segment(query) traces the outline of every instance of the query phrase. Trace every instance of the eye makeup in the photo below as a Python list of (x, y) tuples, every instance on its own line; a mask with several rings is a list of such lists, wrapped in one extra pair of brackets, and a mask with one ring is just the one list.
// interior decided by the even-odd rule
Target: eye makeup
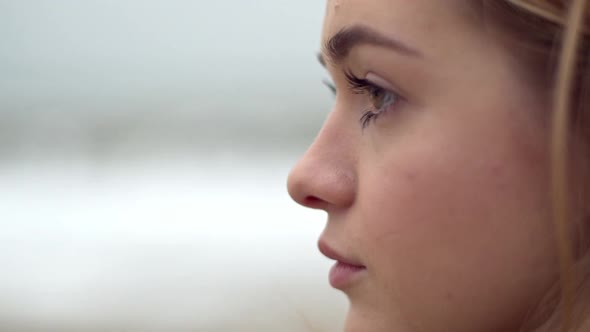
[(393, 88), (392, 86), (378, 76), (372, 73), (367, 74), (365, 78), (360, 78), (356, 76), (349, 70), (345, 71), (345, 76), (352, 94), (353, 93), (367, 96), (369, 107), (363, 110), (360, 120), (362, 129), (367, 128), (370, 123), (386, 112), (392, 110), (402, 98)]

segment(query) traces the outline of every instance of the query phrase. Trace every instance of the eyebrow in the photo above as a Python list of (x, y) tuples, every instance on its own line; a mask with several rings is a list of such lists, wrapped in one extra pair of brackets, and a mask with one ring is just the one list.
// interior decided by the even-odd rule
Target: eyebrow
[(421, 52), (408, 46), (400, 41), (384, 35), (368, 27), (360, 25), (350, 27), (344, 28), (334, 35), (324, 44), (322, 53), (317, 56), (320, 62), (324, 67), (327, 62), (338, 63), (342, 62), (348, 55), (353, 48), (359, 45), (364, 44), (374, 45), (391, 49), (406, 56), (415, 57), (423, 57)]

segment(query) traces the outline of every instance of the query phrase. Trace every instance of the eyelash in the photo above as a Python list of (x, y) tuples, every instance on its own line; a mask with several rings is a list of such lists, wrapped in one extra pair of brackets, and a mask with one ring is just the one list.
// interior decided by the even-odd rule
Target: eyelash
[[(376, 107), (375, 105), (371, 105), (369, 109), (365, 110), (359, 121), (364, 130), (371, 122), (376, 120), (379, 116), (389, 109), (392, 105), (398, 102), (401, 97), (396, 92), (389, 91), (374, 84), (365, 79), (362, 79), (356, 76), (349, 71), (345, 71), (345, 76), (351, 91), (356, 94), (365, 94), (369, 96), (369, 98), (376, 98), (376, 95), (383, 94), (389, 95), (390, 97), (388, 101), (381, 101), (385, 104), (380, 107)], [(321, 81), (329, 88), (335, 96), (337, 92), (335, 85), (331, 82), (327, 80)], [(374, 100), (370, 101), (374, 103)]]
[[(399, 101), (400, 97), (397, 93), (385, 89), (372, 83), (366, 79), (362, 79), (356, 76), (351, 71), (346, 71), (345, 76), (349, 86), (353, 93), (358, 94), (367, 95), (369, 98), (372, 105), (368, 109), (363, 112), (363, 114), (359, 120), (363, 129), (365, 129), (371, 122), (376, 120), (382, 114), (389, 110), (389, 108)], [(375, 105), (375, 102), (380, 102), (380, 106)], [(376, 99), (380, 97), (380, 101)]]

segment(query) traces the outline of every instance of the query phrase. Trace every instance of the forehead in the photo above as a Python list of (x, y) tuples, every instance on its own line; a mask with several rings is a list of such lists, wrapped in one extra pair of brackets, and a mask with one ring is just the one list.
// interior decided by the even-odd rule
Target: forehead
[[(452, 41), (452, 37), (469, 31), (473, 32), (479, 28), (475, 6), (464, 0), (333, 0), (327, 0), (327, 5), (323, 28), (322, 39), (324, 43), (332, 36), (344, 28), (353, 25), (360, 24), (371, 27), (385, 34), (389, 34), (420, 49), (433, 49), (449, 47), (448, 43)], [(468, 1), (474, 4), (474, 0)]]

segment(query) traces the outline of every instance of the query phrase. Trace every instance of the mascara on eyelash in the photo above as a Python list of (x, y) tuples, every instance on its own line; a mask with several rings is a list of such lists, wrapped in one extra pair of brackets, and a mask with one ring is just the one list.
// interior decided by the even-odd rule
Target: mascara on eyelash
[[(349, 85), (352, 90), (355, 94), (363, 94), (369, 92), (371, 89), (380, 88), (375, 86), (366, 79), (362, 79), (354, 75), (351, 71), (347, 70), (344, 74)], [(376, 119), (379, 114), (370, 109), (364, 111), (359, 121), (363, 130), (367, 128), (371, 121)]]
[(354, 75), (351, 71), (348, 70), (344, 72), (346, 79), (350, 87), (353, 91), (354, 93), (358, 94), (362, 94), (368, 92), (367, 88), (370, 87), (374, 87), (374, 84), (365, 79), (362, 79)]
[(373, 111), (369, 110), (367, 111), (365, 111), (359, 120), (360, 123), (363, 130), (366, 128), (367, 128), (371, 121), (374, 121), (379, 115), (379, 113), (374, 113)]

